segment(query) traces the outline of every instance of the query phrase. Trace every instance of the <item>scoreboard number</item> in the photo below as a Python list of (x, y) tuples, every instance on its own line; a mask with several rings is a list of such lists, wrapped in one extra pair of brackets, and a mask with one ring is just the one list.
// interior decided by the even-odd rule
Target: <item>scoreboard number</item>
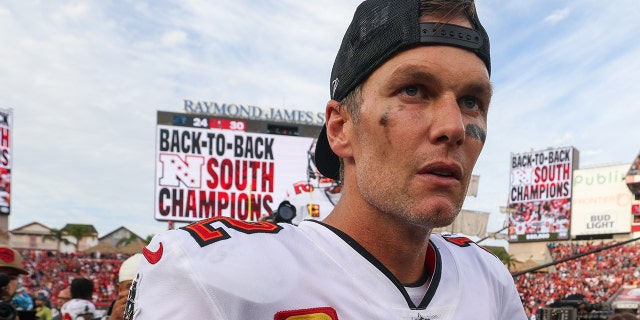
[(230, 130), (241, 131), (245, 131), (246, 127), (245, 128), (245, 123), (242, 121), (231, 121), (230, 124)]
[(206, 118), (193, 118), (193, 126), (196, 127), (204, 128), (208, 128), (208, 119)]

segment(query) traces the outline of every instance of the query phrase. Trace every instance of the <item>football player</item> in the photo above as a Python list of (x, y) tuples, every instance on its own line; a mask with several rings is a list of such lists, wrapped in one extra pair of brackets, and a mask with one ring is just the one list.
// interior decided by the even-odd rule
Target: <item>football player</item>
[(340, 199), (342, 187), (339, 181), (326, 177), (319, 172), (315, 163), (315, 151), (316, 139), (314, 139), (307, 153), (307, 159), (308, 163), (307, 170), (307, 180), (299, 181), (293, 184), (287, 191), (285, 199), (291, 203), (296, 209), (296, 215), (291, 223), (297, 225), (303, 220), (308, 219), (323, 220), (333, 209), (338, 200)]
[(485, 143), (488, 109), (491, 96), (489, 39), (478, 18), (473, 0), (366, 0), (358, 7), (337, 54), (330, 80), (331, 99), (325, 108), (326, 122), (316, 143), (315, 164), (325, 177), (342, 181), (342, 194), (334, 209), (323, 221), (305, 220), (298, 225), (257, 222), (253, 223), (219, 217), (208, 219), (157, 235), (144, 250), (125, 316), (138, 320), (157, 319), (262, 319), (267, 320), (320, 319), (464, 319), (525, 320), (526, 314), (510, 273), (498, 258), (466, 238), (432, 233), (432, 229), (449, 225), (460, 212), (475, 163)]

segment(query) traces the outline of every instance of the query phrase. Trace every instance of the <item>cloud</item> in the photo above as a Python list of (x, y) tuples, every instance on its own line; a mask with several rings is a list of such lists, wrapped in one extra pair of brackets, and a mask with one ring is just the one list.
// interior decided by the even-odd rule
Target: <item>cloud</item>
[(557, 10), (552, 13), (546, 17), (545, 17), (544, 21), (547, 23), (552, 24), (552, 25), (564, 20), (569, 16), (570, 12), (571, 12), (569, 8), (562, 8), (564, 9)]
[[(328, 99), (328, 84), (331, 67), (345, 30), (360, 0), (294, 1), (220, 1), (188, 0), (147, 2), (54, 2), (21, 1), (0, 3), (0, 94), (3, 108), (15, 108), (12, 228), (37, 220), (53, 227), (61, 227), (66, 223), (94, 223), (102, 235), (124, 225), (141, 235), (156, 233), (166, 227), (153, 219), (153, 200), (156, 110), (181, 111), (182, 99), (190, 99), (308, 110), (321, 113)], [(573, 145), (581, 151), (581, 165), (631, 161), (640, 149), (633, 137), (640, 136), (640, 128), (635, 123), (638, 112), (635, 84), (640, 83), (640, 43), (631, 41), (640, 25), (633, 0), (622, 0), (615, 7), (575, 0), (560, 3), (550, 0), (503, 1), (486, 0), (477, 3), (481, 18), (491, 36), (494, 94), (489, 114), (488, 139), (475, 171), (481, 176), (478, 198), (470, 199), (465, 205), (467, 209), (494, 212), (507, 201), (509, 153), (560, 145)], [(614, 33), (605, 26), (617, 26)]]

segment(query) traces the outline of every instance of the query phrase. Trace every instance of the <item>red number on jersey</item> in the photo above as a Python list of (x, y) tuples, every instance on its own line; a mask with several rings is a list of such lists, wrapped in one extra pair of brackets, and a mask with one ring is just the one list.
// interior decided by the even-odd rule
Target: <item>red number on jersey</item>
[(466, 247), (475, 242), (470, 239), (466, 237), (456, 236), (443, 236), (444, 239), (451, 243), (455, 244), (460, 247)]
[(299, 194), (305, 192), (303, 193), (308, 193), (312, 192), (313, 188), (309, 183), (302, 181), (303, 182), (298, 182), (293, 185), (294, 190), (295, 194)]
[(189, 233), (201, 247), (203, 247), (212, 243), (230, 238), (230, 236), (223, 227), (215, 227), (211, 225), (214, 223), (219, 222), (229, 228), (231, 228), (246, 234), (259, 233), (277, 233), (283, 228), (273, 223), (265, 222), (247, 222), (226, 217), (215, 217), (196, 222), (181, 228)]
[[(451, 236), (447, 235), (442, 237), (447, 241), (456, 245), (460, 247), (468, 247), (472, 244), (476, 244), (477, 245), (474, 241), (466, 237), (458, 236)], [(478, 247), (491, 254), (495, 256), (495, 254), (490, 251), (486, 248), (479, 245), (478, 246)]]

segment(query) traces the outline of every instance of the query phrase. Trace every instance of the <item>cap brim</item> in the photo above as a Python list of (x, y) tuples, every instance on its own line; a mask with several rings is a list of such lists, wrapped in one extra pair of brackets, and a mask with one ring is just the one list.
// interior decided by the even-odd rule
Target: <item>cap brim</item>
[(339, 158), (332, 150), (329, 144), (326, 132), (326, 123), (322, 128), (316, 142), (315, 157), (315, 162), (316, 166), (320, 173), (326, 177), (336, 180), (340, 180), (340, 163)]
[(30, 273), (24, 269), (20, 268), (13, 267), (9, 267), (15, 270), (19, 273), (24, 275), (28, 275)]

